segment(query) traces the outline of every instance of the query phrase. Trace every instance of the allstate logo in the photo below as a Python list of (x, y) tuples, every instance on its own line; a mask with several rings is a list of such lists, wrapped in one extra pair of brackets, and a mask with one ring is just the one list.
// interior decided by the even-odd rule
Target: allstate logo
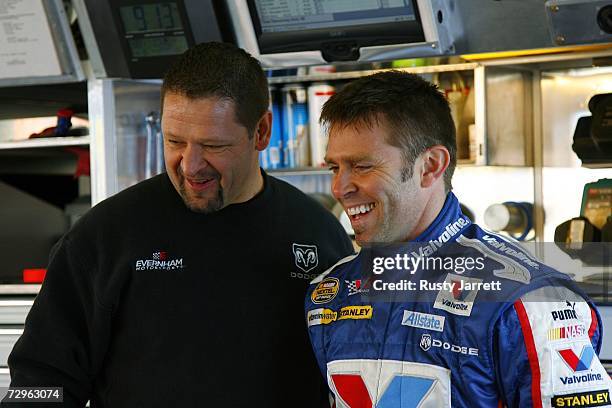
[(432, 344), (432, 338), (430, 334), (423, 334), (420, 341), (420, 346), (423, 351), (427, 351), (431, 348)]

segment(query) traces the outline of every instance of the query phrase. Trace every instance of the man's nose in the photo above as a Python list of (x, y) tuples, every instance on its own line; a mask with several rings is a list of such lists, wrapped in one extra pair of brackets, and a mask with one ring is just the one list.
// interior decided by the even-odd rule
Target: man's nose
[(352, 193), (356, 191), (356, 187), (352, 179), (352, 175), (350, 170), (339, 169), (333, 176), (332, 181), (332, 193), (336, 199), (340, 200), (345, 198)]
[(185, 176), (195, 176), (204, 168), (209, 165), (204, 156), (204, 152), (203, 148), (195, 144), (187, 144), (183, 152), (181, 162), (181, 167), (182, 171)]

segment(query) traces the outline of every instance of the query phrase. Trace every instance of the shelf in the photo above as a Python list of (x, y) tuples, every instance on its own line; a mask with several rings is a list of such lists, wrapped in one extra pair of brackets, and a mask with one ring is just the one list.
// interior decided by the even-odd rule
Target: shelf
[(91, 140), (90, 136), (77, 136), (73, 137), (57, 137), (47, 138), (29, 139), (17, 141), (4, 141), (0, 142), (0, 150), (17, 149), (42, 148), (72, 146), (88, 146)]
[(41, 288), (41, 284), (0, 284), (0, 295), (21, 295), (38, 294)]
[(268, 80), (269, 84), (279, 84), (297, 82), (312, 82), (351, 79), (359, 78), (380, 72), (395, 70), (417, 74), (473, 70), (481, 65), (477, 63), (462, 63), (458, 64), (438, 65), (411, 67), (407, 68), (381, 69), (341, 72), (320, 74), (300, 75), (269, 77)]
[(268, 174), (276, 176), (286, 176), (321, 175), (330, 175), (333, 173), (326, 168), (285, 168), (281, 169), (267, 169), (265, 170)]
[[(329, 169), (323, 168), (301, 167), (303, 168), (293, 168), (271, 169), (264, 169), (268, 174), (276, 176), (292, 176), (315, 175), (331, 175), (332, 173)], [(457, 159), (457, 166), (464, 167), (487, 167), (484, 165), (477, 165), (474, 161), (467, 159)], [(523, 166), (515, 166), (518, 167), (525, 167)], [(499, 167), (504, 167), (502, 166), (496, 166)]]

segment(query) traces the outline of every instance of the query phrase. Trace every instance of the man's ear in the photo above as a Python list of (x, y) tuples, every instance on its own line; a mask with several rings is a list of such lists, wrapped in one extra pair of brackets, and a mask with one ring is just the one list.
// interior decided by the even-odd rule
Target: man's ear
[(443, 176), (450, 163), (450, 154), (446, 147), (440, 145), (436, 145), (426, 150), (422, 155), (421, 182), (421, 188), (428, 188), (434, 185), (439, 180), (443, 181)]
[(255, 148), (259, 151), (263, 151), (268, 146), (270, 139), (272, 124), (272, 112), (267, 111), (260, 119), (256, 127), (254, 135), (255, 141)]

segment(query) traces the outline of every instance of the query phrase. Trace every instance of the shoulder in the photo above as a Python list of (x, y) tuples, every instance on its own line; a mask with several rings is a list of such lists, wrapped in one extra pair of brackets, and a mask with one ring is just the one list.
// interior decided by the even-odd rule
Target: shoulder
[(333, 214), (313, 198), (309, 196), (297, 188), (282, 180), (267, 175), (268, 181), (272, 190), (274, 203), (282, 213), (302, 223), (306, 220), (316, 220), (317, 227), (325, 227), (333, 226), (334, 229), (343, 230), (339, 222)]
[(505, 236), (487, 230), (473, 223), (464, 233), (457, 238), (457, 243), (464, 248), (468, 248), (483, 256), (486, 260), (485, 268), (482, 272), (486, 275), (490, 275), (522, 285), (531, 285), (535, 287), (544, 286), (536, 282), (543, 280), (570, 280), (569, 276), (558, 271), (547, 265), (532, 252), (535, 247), (517, 241)]
[(311, 281), (311, 285), (318, 284), (331, 274), (337, 272), (341, 269), (346, 268), (350, 268), (355, 261), (359, 254), (358, 252), (354, 254), (350, 255), (343, 258), (338, 261), (332, 266)]
[(101, 211), (124, 207), (145, 202), (151, 204), (150, 200), (153, 195), (157, 201), (164, 198), (159, 195), (165, 192), (167, 193), (171, 184), (166, 174), (164, 173), (140, 182), (123, 190), (112, 196), (102, 201), (94, 207)]
[(156, 213), (161, 203), (168, 201), (171, 185), (165, 173), (138, 183), (121, 191), (97, 204), (81, 217), (68, 234), (72, 235), (95, 229), (103, 229), (118, 225), (124, 225), (126, 221), (137, 224), (139, 220), (152, 220)]
[(315, 200), (294, 186), (283, 180), (278, 179), (267, 174), (268, 181), (270, 184), (274, 195), (278, 198), (286, 200), (284, 201), (285, 206), (301, 211), (319, 212), (324, 213), (330, 213), (326, 209)]

